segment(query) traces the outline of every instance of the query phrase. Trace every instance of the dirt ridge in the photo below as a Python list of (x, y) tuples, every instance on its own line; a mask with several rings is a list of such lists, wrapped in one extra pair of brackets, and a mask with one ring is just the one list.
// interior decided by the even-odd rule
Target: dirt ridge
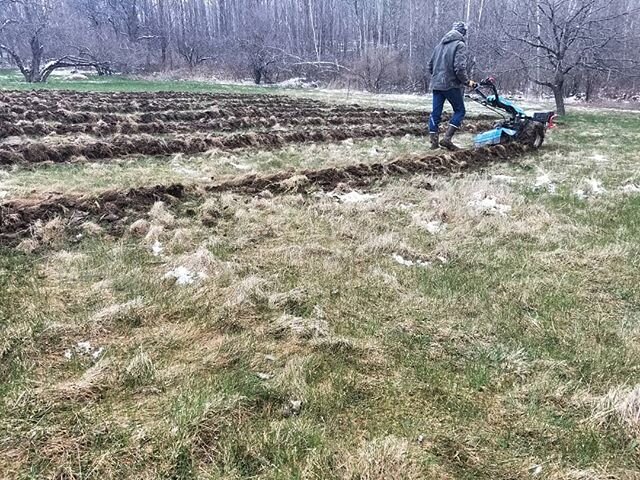
[(89, 219), (104, 224), (116, 234), (122, 232), (130, 215), (146, 212), (157, 200), (174, 201), (187, 197), (227, 192), (254, 194), (265, 191), (277, 194), (294, 192), (303, 193), (318, 189), (328, 191), (343, 183), (353, 186), (362, 186), (374, 180), (395, 176), (405, 176), (419, 173), (446, 174), (482, 167), (496, 161), (506, 161), (527, 151), (528, 147), (516, 143), (473, 150), (463, 150), (452, 153), (404, 156), (388, 163), (357, 164), (341, 167), (310, 170), (292, 170), (263, 175), (253, 174), (225, 180), (199, 188), (180, 184), (162, 185), (125, 190), (111, 190), (98, 195), (51, 195), (44, 199), (15, 199), (0, 204), (0, 245), (14, 246), (22, 239), (34, 236), (36, 222), (46, 222), (56, 217), (62, 217), (73, 227)]

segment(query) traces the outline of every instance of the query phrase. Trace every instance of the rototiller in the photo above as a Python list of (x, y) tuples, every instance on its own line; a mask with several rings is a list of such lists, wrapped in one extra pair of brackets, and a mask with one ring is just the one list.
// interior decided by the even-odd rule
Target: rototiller
[[(531, 116), (527, 115), (524, 110), (505, 99), (499, 96), (494, 79), (490, 77), (477, 84), (473, 91), (474, 95), (465, 95), (470, 99), (501, 115), (504, 119), (497, 123), (492, 130), (480, 134), (475, 137), (474, 142), (476, 148), (513, 142), (523, 143), (535, 149), (540, 148), (544, 142), (546, 131), (554, 126), (555, 112), (545, 112), (535, 113)], [(507, 112), (508, 116), (502, 112)]]

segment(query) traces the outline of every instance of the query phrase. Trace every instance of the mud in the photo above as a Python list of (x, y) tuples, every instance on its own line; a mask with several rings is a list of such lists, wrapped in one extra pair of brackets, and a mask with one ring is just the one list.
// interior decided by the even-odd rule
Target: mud
[[(371, 164), (361, 163), (339, 168), (282, 172), (266, 175), (248, 175), (234, 180), (221, 182), (205, 188), (210, 192), (223, 192), (230, 191), (254, 194), (267, 190), (272, 193), (297, 192), (304, 192), (311, 186), (324, 190), (331, 190), (344, 183), (354, 186), (368, 184), (371, 180), (391, 176), (418, 174), (447, 174), (473, 168), (479, 168), (497, 161), (508, 160), (527, 151), (527, 147), (520, 144), (510, 144), (483, 148), (474, 150), (462, 150), (457, 152), (434, 155), (400, 157), (392, 162)], [(295, 176), (304, 180), (297, 183), (293, 189), (288, 181)]]
[(61, 217), (67, 220), (72, 224), (80, 224), (89, 218), (100, 223), (109, 224), (126, 221), (126, 215), (128, 211), (142, 211), (148, 209), (157, 201), (172, 201), (183, 198), (189, 190), (179, 183), (167, 186), (157, 186), (132, 189), (125, 191), (115, 190), (106, 192), (96, 196), (92, 195), (80, 196), (58, 195), (52, 195), (45, 199), (17, 199), (0, 204), (0, 244), (9, 245), (14, 244), (20, 239), (33, 236), (34, 232), (34, 226), (39, 222), (45, 223), (53, 218)]
[(424, 125), (414, 124), (400, 127), (384, 127), (369, 125), (349, 127), (325, 128), (263, 132), (234, 133), (226, 135), (193, 135), (173, 136), (165, 138), (147, 135), (133, 136), (117, 136), (104, 141), (91, 139), (80, 139), (76, 141), (9, 143), (0, 145), (0, 164), (7, 165), (18, 163), (39, 163), (48, 162), (59, 163), (68, 161), (75, 157), (84, 157), (89, 160), (106, 159), (131, 155), (166, 155), (180, 153), (192, 154), (205, 152), (211, 149), (230, 150), (245, 148), (279, 148), (289, 144), (309, 142), (324, 142), (377, 137), (394, 137), (406, 135), (419, 135), (425, 133)]
[(384, 118), (402, 118), (427, 122), (428, 113), (415, 111), (411, 112), (380, 110), (367, 110), (351, 107), (302, 107), (298, 105), (280, 105), (270, 104), (261, 107), (241, 105), (237, 106), (218, 105), (213, 107), (190, 110), (182, 110), (178, 108), (170, 108), (164, 111), (154, 112), (145, 111), (137, 108), (128, 113), (117, 109), (110, 113), (88, 111), (84, 110), (65, 109), (58, 105), (45, 109), (32, 110), (21, 107), (0, 110), (0, 122), (8, 123), (44, 121), (74, 124), (97, 122), (117, 123), (122, 122), (151, 123), (161, 121), (201, 121), (223, 119), (234, 117), (241, 118), (266, 117), (272, 116), (284, 118), (325, 117), (341, 116), (346, 117), (359, 117), (366, 116), (371, 119)]
[(160, 134), (202, 132), (232, 132), (240, 130), (255, 129), (282, 128), (286, 127), (360, 125), (368, 124), (388, 127), (416, 123), (414, 119), (403, 116), (384, 118), (372, 118), (368, 116), (348, 116), (274, 117), (232, 117), (224, 119), (194, 122), (166, 122), (158, 121), (146, 123), (140, 123), (128, 121), (117, 122), (73, 123), (47, 122), (38, 121), (34, 122), (21, 121), (16, 123), (0, 122), (0, 139), (18, 136), (40, 137), (54, 134), (57, 135), (86, 134), (100, 137), (117, 134)]
[[(101, 160), (130, 155), (148, 155), (153, 156), (170, 155), (178, 153), (193, 154), (202, 153), (212, 149), (231, 151), (244, 148), (267, 149), (279, 148), (292, 144), (343, 141), (349, 139), (362, 139), (426, 134), (426, 128), (422, 123), (398, 126), (360, 125), (348, 127), (334, 127), (261, 132), (255, 131), (222, 135), (209, 134), (177, 135), (162, 137), (147, 135), (120, 135), (103, 140), (97, 139), (81, 139), (70, 141), (64, 137), (56, 138), (54, 142), (34, 142), (0, 143), (0, 165), (46, 163), (60, 163), (83, 157), (89, 160)], [(469, 131), (486, 128), (490, 125), (485, 122), (478, 122), (469, 126)]]
[(51, 91), (47, 92), (16, 92), (0, 93), (0, 121), (7, 123), (44, 120), (52, 122), (73, 123), (103, 122), (112, 123), (126, 120), (141, 123), (149, 123), (161, 121), (197, 121), (235, 117), (262, 117), (276, 115), (287, 117), (367, 116), (371, 118), (399, 118), (427, 120), (428, 112), (360, 106), (356, 104), (334, 105), (317, 100), (273, 95), (212, 94), (154, 93), (87, 93)]
[(305, 193), (317, 190), (331, 191), (341, 184), (347, 184), (356, 187), (393, 176), (405, 176), (419, 173), (446, 174), (482, 167), (497, 161), (507, 161), (527, 151), (528, 147), (518, 144), (509, 144), (480, 149), (420, 156), (406, 156), (387, 163), (357, 164), (339, 168), (279, 172), (266, 175), (248, 175), (211, 184), (199, 189), (178, 184), (126, 190), (114, 190), (96, 196), (88, 195), (83, 196), (53, 195), (45, 199), (16, 200), (0, 203), (0, 245), (15, 246), (21, 239), (34, 236), (36, 222), (45, 222), (57, 217), (65, 219), (71, 229), (89, 220), (103, 224), (114, 235), (123, 231), (132, 214), (146, 212), (155, 201), (162, 200), (172, 202), (191, 196), (201, 196), (223, 192), (235, 192), (247, 194), (255, 194), (266, 191), (276, 194), (287, 193)]

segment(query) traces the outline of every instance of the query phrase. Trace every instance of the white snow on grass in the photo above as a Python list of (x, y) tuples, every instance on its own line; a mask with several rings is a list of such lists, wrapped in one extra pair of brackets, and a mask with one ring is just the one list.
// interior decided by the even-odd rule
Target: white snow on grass
[(533, 187), (533, 191), (545, 191), (549, 193), (556, 193), (556, 185), (548, 174), (541, 171), (536, 180)]
[(197, 177), (201, 175), (202, 174), (198, 171), (194, 169), (189, 168), (179, 164), (172, 164), (172, 169), (177, 173), (184, 176), (189, 177)]
[(251, 170), (252, 167), (249, 165), (233, 162), (228, 162), (228, 164), (238, 170), (245, 171)]
[(395, 253), (391, 256), (395, 262), (403, 266), (409, 267), (416, 266), (425, 268), (430, 266), (430, 263), (418, 259), (414, 261), (412, 260), (406, 259), (400, 255)]
[(587, 191), (595, 195), (598, 195), (606, 193), (607, 191), (603, 186), (601, 181), (596, 179), (590, 178), (592, 179), (587, 180), (586, 184), (588, 189)]
[(163, 253), (164, 249), (164, 248), (161, 243), (160, 243), (157, 239), (153, 245), (152, 245), (151, 249), (154, 256), (159, 256)]
[(377, 198), (380, 196), (377, 194), (371, 194), (361, 193), (356, 191), (352, 191), (345, 194), (339, 194), (334, 192), (327, 194), (330, 196), (337, 199), (341, 202), (347, 204), (363, 203)]
[(574, 195), (580, 199), (584, 199), (601, 195), (607, 193), (607, 190), (603, 186), (601, 181), (593, 178), (590, 178), (585, 181), (582, 188), (578, 188), (573, 191)]
[(425, 229), (430, 233), (434, 235), (435, 235), (442, 232), (446, 230), (447, 226), (443, 222), (438, 220), (434, 220), (426, 224)]
[(638, 193), (640, 193), (640, 186), (639, 186), (635, 184), (627, 184), (620, 187), (620, 191), (623, 193), (633, 194)]
[(183, 286), (192, 284), (199, 280), (203, 280), (207, 278), (207, 274), (204, 272), (193, 272), (187, 268), (183, 266), (178, 266), (165, 274), (163, 278), (169, 280), (173, 279), (177, 285)]
[(79, 341), (72, 349), (68, 349), (64, 351), (64, 356), (67, 360), (71, 360), (75, 356), (85, 357), (89, 357), (96, 360), (101, 356), (104, 351), (104, 347), (95, 347), (88, 341)]
[(433, 235), (436, 235), (445, 231), (447, 227), (445, 223), (437, 219), (428, 221), (423, 218), (420, 213), (414, 213), (412, 216), (412, 220), (413, 224), (422, 229)]
[(513, 176), (512, 176), (500, 174), (496, 175), (492, 175), (491, 179), (502, 183), (511, 184), (516, 182), (517, 178)]
[(495, 197), (491, 196), (483, 197), (483, 194), (475, 194), (476, 199), (472, 200), (468, 205), (479, 215), (496, 215), (505, 216), (512, 211), (512, 207), (509, 205), (499, 203)]

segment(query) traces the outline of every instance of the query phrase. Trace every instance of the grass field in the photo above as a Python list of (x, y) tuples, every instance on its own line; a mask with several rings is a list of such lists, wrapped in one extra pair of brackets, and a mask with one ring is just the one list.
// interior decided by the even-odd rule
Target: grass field
[[(414, 135), (360, 139), (326, 143), (296, 143), (273, 149), (210, 150), (194, 154), (125, 156), (109, 160), (10, 165), (0, 169), (0, 201), (42, 200), (52, 192), (82, 196), (110, 190), (178, 182), (197, 186), (197, 192), (128, 215), (125, 231), (114, 231), (94, 217), (72, 229), (67, 216), (33, 225), (33, 236), (0, 248), (0, 478), (351, 479), (640, 479), (640, 165), (640, 120), (635, 113), (583, 112), (569, 114), (540, 151), (457, 175), (390, 175), (357, 187), (341, 184), (329, 192), (319, 188), (296, 188), (305, 179), (294, 176), (290, 193), (202, 192), (210, 182), (286, 170), (390, 161), (398, 156), (426, 154), (426, 139)], [(193, 91), (208, 88), (217, 93), (257, 93), (236, 87), (109, 80), (73, 86), (89, 91)], [(382, 97), (384, 107), (424, 102), (424, 97)], [(0, 88), (19, 86), (5, 75)], [(375, 96), (362, 95), (364, 105), (375, 105)]]

